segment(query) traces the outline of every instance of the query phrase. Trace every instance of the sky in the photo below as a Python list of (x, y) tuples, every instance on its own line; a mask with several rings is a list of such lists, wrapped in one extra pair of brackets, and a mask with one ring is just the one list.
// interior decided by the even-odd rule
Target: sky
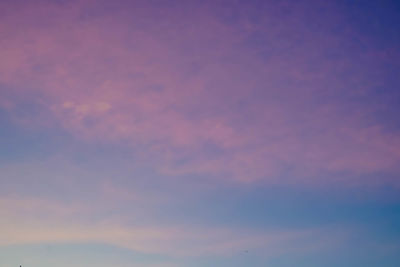
[(258, 0), (67, 0), (1, 0), (0, 5), (0, 267), (91, 267), (205, 267), (365, 267), (395, 267), (400, 265), (400, 5), (396, 0), (369, 1), (359, 0), (298, 1)]

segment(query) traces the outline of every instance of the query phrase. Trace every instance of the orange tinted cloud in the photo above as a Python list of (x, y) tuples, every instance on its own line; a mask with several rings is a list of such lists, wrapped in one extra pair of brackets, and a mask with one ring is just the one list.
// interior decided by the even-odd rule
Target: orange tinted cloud
[[(324, 246), (335, 245), (338, 236), (345, 238), (345, 232), (334, 229), (275, 230), (271, 231), (236, 228), (213, 227), (180, 225), (173, 226), (152, 224), (142, 225), (127, 225), (116, 218), (105, 218), (95, 222), (87, 222), (76, 216), (71, 216), (71, 211), (83, 213), (87, 211), (85, 207), (79, 212), (80, 207), (76, 206), (72, 209), (71, 205), (66, 205), (43, 199), (21, 198), (11, 198), (1, 197), (0, 202), (1, 210), (0, 215), (6, 219), (0, 222), (0, 245), (5, 246), (27, 244), (60, 243), (91, 243), (108, 244), (141, 252), (150, 253), (157, 253), (172, 256), (188, 257), (210, 255), (233, 255), (247, 250), (263, 252), (265, 256), (275, 256), (295, 251), (314, 250), (322, 249)], [(41, 213), (48, 213), (46, 217), (37, 216)], [(311, 237), (315, 239), (312, 243), (308, 241)], [(327, 238), (331, 241), (326, 242)], [(319, 246), (315, 247), (317, 242)]]

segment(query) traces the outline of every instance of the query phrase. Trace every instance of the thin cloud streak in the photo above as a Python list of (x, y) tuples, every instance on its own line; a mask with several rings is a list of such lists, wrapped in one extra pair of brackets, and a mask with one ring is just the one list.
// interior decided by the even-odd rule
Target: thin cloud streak
[[(42, 212), (46, 211), (52, 215), (44, 219), (37, 219), (35, 215), (25, 213), (26, 209), (39, 208), (29, 199), (0, 199), (2, 209), (1, 216), (9, 219), (1, 223), (1, 232), (0, 246), (31, 244), (54, 243), (95, 243), (112, 245), (146, 253), (154, 253), (177, 257), (197, 257), (203, 255), (228, 255), (248, 250), (263, 251), (269, 255), (274, 256), (287, 253), (291, 251), (302, 250), (308, 246), (311, 250), (320, 249), (327, 245), (324, 240), (331, 239), (332, 229), (320, 229), (292, 230), (256, 231), (252, 230), (229, 228), (181, 226), (163, 226), (159, 225), (135, 226), (127, 226), (110, 219), (99, 221), (94, 224), (74, 219), (61, 219), (67, 217), (59, 213), (69, 213), (70, 208), (59, 204), (50, 203), (45, 200), (40, 200)], [(9, 215), (11, 209), (14, 215)], [(313, 243), (308, 243), (312, 237)], [(54, 214), (54, 207), (57, 207)]]

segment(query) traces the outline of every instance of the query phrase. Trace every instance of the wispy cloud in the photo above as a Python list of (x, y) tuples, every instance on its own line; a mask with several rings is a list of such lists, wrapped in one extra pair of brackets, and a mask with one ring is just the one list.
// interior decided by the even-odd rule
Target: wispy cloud
[[(124, 142), (130, 147), (144, 146), (141, 156), (153, 158), (160, 171), (167, 173), (206, 173), (244, 181), (275, 180), (289, 169), (297, 170), (300, 179), (325, 173), (346, 172), (354, 174), (380, 172), (398, 173), (400, 138), (398, 132), (387, 131), (385, 125), (368, 117), (374, 114), (374, 109), (362, 102), (349, 104), (347, 98), (365, 94), (374, 86), (385, 81), (377, 69), (365, 67), (357, 72), (355, 62), (343, 55), (331, 60), (326, 54), (329, 49), (341, 49), (340, 43), (327, 41), (333, 39), (346, 41), (347, 36), (327, 32), (318, 37), (306, 30), (307, 25), (297, 24), (290, 19), (283, 21), (279, 29), (268, 26), (268, 20), (255, 23), (243, 21), (244, 17), (238, 17), (236, 24), (228, 24), (211, 12), (205, 12), (209, 5), (203, 5), (194, 15), (189, 26), (177, 22), (190, 19), (187, 15), (165, 7), (164, 22), (159, 18), (149, 21), (140, 11), (140, 5), (129, 7), (136, 14), (130, 18), (121, 9), (117, 19), (101, 13), (86, 14), (93, 3), (83, 1), (79, 4), (40, 4), (33, 6), (14, 6), (8, 14), (2, 18), (4, 32), (1, 53), (2, 60), (0, 75), (2, 83), (13, 88), (13, 93), (2, 92), (2, 106), (12, 112), (24, 108), (25, 102), (17, 102), (26, 94), (46, 112), (30, 119), (37, 121), (49, 121), (87, 141)], [(277, 44), (274, 36), (282, 31), (293, 28), (308, 35), (296, 41), (297, 48), (287, 48), (290, 57), (278, 49), (286, 44)], [(263, 35), (275, 50), (268, 59), (260, 59), (264, 52), (255, 50), (246, 43), (251, 34)], [(370, 53), (357, 56), (383, 64), (385, 60)], [(306, 42), (307, 37), (324, 44), (322, 49)], [(23, 19), (15, 21), (15, 13), (25, 14)], [(295, 42), (295, 37), (288, 37), (287, 43)], [(342, 86), (352, 86), (354, 91), (350, 92)], [(170, 12), (177, 12), (178, 18), (171, 16)], [(256, 28), (265, 23), (265, 29)], [(372, 78), (363, 76), (367, 72)], [(151, 13), (154, 7), (148, 6)]]
[[(80, 209), (80, 214), (88, 210), (77, 206), (72, 207), (64, 204), (51, 202), (43, 199), (39, 200), (7, 198), (1, 198), (0, 203), (2, 208), (1, 216), (8, 219), (1, 222), (1, 234), (0, 245), (4, 246), (28, 244), (57, 243), (93, 243), (108, 244), (130, 249), (134, 251), (163, 254), (171, 256), (186, 256), (197, 257), (203, 255), (230, 255), (243, 252), (247, 250), (262, 251), (270, 256), (274, 256), (292, 251), (301, 250), (308, 246), (312, 250), (324, 248), (327, 238), (331, 239), (332, 229), (280, 230), (269, 231), (234, 228), (208, 227), (181, 225), (170, 226), (156, 225), (128, 225), (111, 218), (89, 223), (80, 220), (76, 213)], [(48, 213), (46, 218), (41, 217), (40, 213)], [(336, 244), (331, 240), (329, 244)]]

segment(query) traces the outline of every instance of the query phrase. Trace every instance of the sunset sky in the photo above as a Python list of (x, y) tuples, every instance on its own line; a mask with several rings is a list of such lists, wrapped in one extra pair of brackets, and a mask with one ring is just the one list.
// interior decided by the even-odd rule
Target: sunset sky
[(395, 0), (370, 1), (366, 0), (91, 0), (0, 0), (0, 267), (241, 267), (400, 267), (400, 2)]

